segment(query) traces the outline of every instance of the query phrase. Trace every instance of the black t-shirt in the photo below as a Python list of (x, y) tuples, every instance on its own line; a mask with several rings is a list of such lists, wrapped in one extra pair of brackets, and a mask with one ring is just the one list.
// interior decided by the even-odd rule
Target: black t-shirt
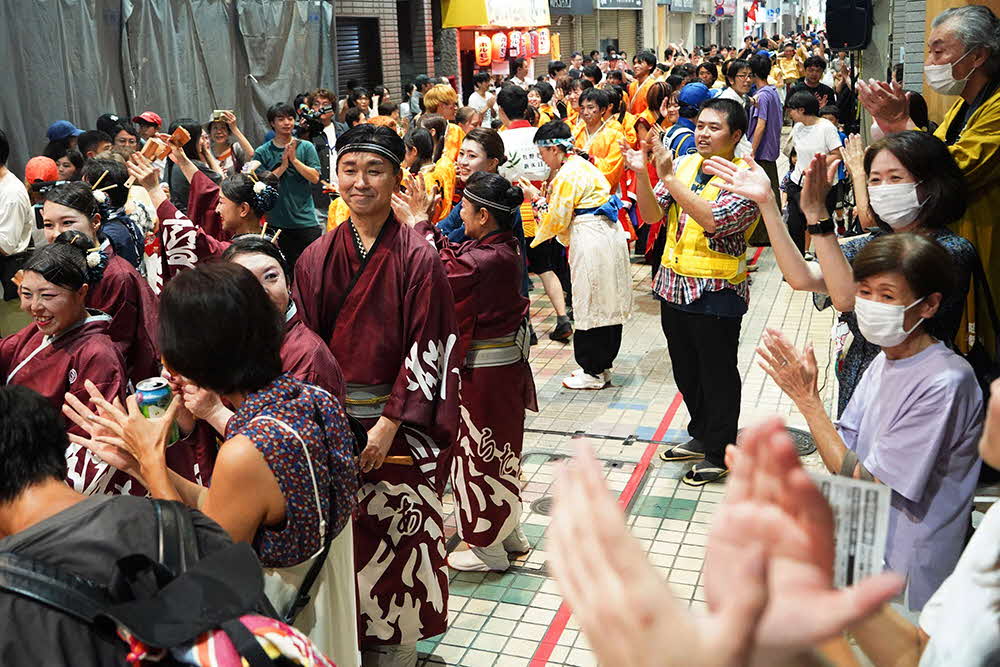
[[(0, 541), (0, 552), (13, 552), (82, 576), (101, 585), (109, 584), (114, 562), (127, 555), (141, 553), (156, 560), (158, 547), (157, 524), (152, 503), (148, 499), (130, 496), (93, 496), (30, 528)], [(89, 625), (66, 614), (13, 594), (0, 591), (0, 665), (72, 665), (76, 667), (126, 665), (127, 645), (120, 639), (98, 635)], [(191, 510), (201, 555), (205, 556), (232, 543), (221, 527), (196, 510)]]
[(827, 85), (819, 82), (816, 87), (811, 87), (806, 84), (803, 78), (793, 86), (788, 94), (789, 96), (800, 90), (806, 90), (814, 94), (818, 101), (825, 96), (827, 105), (833, 105), (837, 103), (835, 91)]

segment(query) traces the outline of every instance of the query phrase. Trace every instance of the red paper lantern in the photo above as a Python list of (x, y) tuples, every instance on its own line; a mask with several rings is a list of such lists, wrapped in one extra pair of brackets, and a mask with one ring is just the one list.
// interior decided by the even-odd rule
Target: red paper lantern
[(541, 53), (540, 46), (539, 35), (537, 31), (533, 30), (528, 33), (531, 46), (532, 57), (537, 57)]
[(521, 42), (522, 38), (521, 31), (514, 30), (509, 33), (508, 39), (509, 41), (509, 54), (511, 58), (516, 58), (523, 55)]
[(551, 47), (550, 32), (548, 28), (541, 28), (537, 31), (538, 37), (538, 46), (540, 55), (548, 55), (551, 51)]
[(528, 31), (523, 31), (521, 34), (522, 56), (526, 58), (532, 58), (535, 54), (532, 50), (532, 46), (530, 36)]
[(492, 61), (497, 62), (505, 60), (507, 56), (507, 50), (508, 42), (506, 33), (499, 32), (492, 35)]
[(477, 32), (475, 36), (475, 46), (476, 62), (479, 67), (490, 66), (492, 59), (492, 46), (490, 36)]

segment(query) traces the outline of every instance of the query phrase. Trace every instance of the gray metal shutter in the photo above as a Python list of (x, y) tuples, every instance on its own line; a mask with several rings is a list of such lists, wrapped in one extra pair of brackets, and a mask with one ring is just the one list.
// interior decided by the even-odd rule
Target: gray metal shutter
[(581, 44), (576, 48), (586, 55), (590, 51), (599, 48), (599, 41), (597, 31), (597, 18), (595, 14), (581, 16), (582, 34), (582, 39)]
[(630, 59), (637, 53), (638, 33), (638, 21), (639, 11), (631, 10), (622, 10), (614, 12), (618, 15), (618, 28), (619, 50), (624, 50)]
[(347, 82), (352, 79), (356, 80), (359, 86), (369, 89), (382, 81), (382, 76), (379, 39), (379, 28), (377, 19), (347, 17), (338, 17), (336, 23), (338, 82), (341, 88), (340, 94), (347, 93)]
[(550, 33), (554, 35), (557, 34), (560, 36), (560, 59), (565, 63), (569, 64), (572, 52), (578, 48), (573, 42), (573, 37), (572, 16), (568, 15), (559, 15), (557, 16), (552, 16), (552, 24), (550, 27)]

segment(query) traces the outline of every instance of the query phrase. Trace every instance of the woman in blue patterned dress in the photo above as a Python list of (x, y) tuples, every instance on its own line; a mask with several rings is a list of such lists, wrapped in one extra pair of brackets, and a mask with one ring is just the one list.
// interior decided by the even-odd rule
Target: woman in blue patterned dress
[[(788, 234), (763, 169), (740, 170), (718, 157), (706, 162), (705, 172), (721, 175), (722, 187), (758, 201), (771, 239), (773, 251), (785, 279), (793, 289), (820, 293), (814, 302), (821, 311), (832, 304), (842, 314), (834, 335), (838, 358), (837, 375), (839, 383), (838, 418), (844, 411), (864, 371), (881, 350), (861, 335), (854, 312), (855, 286), (851, 265), (854, 258), (872, 239), (895, 232), (913, 232), (931, 237), (950, 254), (956, 273), (956, 287), (944, 296), (938, 312), (926, 324), (929, 334), (953, 347), (958, 335), (972, 274), (978, 258), (972, 244), (946, 227), (962, 218), (966, 207), (966, 184), (961, 172), (944, 143), (928, 133), (908, 131), (884, 137), (864, 151), (859, 143), (849, 141), (844, 153), (860, 206), (872, 207), (865, 212), (878, 226), (869, 233), (839, 244), (835, 232), (812, 233), (818, 263), (803, 260)], [(806, 170), (801, 203), (810, 226), (824, 224), (831, 218), (824, 201), (839, 162), (819, 155)], [(841, 349), (849, 330), (854, 339), (845, 353)]]
[(174, 418), (184, 418), (183, 398), (175, 397), (164, 419), (145, 419), (130, 396), (127, 408), (111, 404), (92, 391), (97, 416), (77, 400), (69, 403), (75, 410), (69, 416), (92, 436), (78, 441), (100, 457), (143, 481), (153, 497), (179, 501), (197, 508), (221, 525), (236, 540), (252, 543), (267, 574), (266, 589), (277, 610), (284, 615), (313, 559), (321, 552), (326, 539), (333, 539), (329, 557), (311, 592), (311, 603), (298, 615), (295, 624), (339, 664), (352, 664), (356, 650), (353, 563), (337, 556), (351, 554), (350, 530), (344, 530), (353, 509), (358, 474), (354, 456), (355, 441), (340, 402), (328, 392), (283, 374), (280, 352), (285, 322), (252, 272), (234, 263), (212, 263), (181, 273), (167, 284), (162, 294), (159, 338), (166, 368), (190, 384), (218, 393), (236, 410), (226, 427), (209, 488), (200, 486), (167, 469), (165, 457), (167, 435)]

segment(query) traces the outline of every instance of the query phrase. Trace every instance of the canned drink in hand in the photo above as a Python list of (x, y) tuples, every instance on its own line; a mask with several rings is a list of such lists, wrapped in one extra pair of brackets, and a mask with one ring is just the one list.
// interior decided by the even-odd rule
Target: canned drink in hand
[[(172, 392), (166, 379), (159, 377), (154, 377), (139, 382), (136, 386), (136, 393), (137, 403), (142, 414), (148, 418), (162, 418), (167, 411), (172, 400)], [(167, 439), (167, 445), (172, 444), (180, 438), (178, 426), (175, 421), (171, 426)]]

